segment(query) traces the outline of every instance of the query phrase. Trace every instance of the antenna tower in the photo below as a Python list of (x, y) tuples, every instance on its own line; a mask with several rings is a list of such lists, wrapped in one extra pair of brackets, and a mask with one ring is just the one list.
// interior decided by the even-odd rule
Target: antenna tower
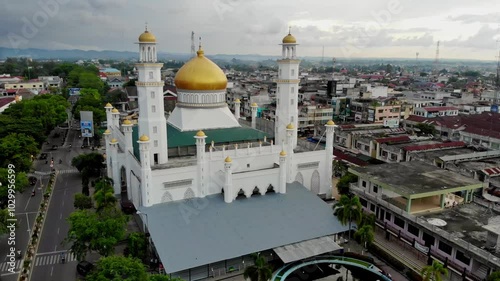
[(195, 34), (194, 31), (192, 31), (191, 36), (191, 56), (194, 56), (195, 54), (195, 49), (194, 34)]
[(321, 64), (323, 64), (324, 60), (324, 46), (323, 44), (322, 51), (322, 55)]
[(436, 54), (434, 64), (434, 70), (435, 74), (437, 74), (439, 70), (438, 71), (439, 61), (439, 51), (440, 41), (438, 41), (437, 44), (436, 50)]

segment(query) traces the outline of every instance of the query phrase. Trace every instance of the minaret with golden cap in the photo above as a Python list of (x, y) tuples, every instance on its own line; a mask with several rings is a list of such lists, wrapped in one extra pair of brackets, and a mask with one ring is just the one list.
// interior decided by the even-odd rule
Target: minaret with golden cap
[(140, 154), (141, 172), (140, 190), (141, 194), (141, 201), (140, 205), (148, 207), (152, 205), (150, 202), (150, 196), (149, 192), (151, 187), (152, 178), (151, 174), (150, 143), (150, 138), (146, 135), (142, 135), (137, 142), (139, 143)]
[(224, 189), (224, 201), (227, 203), (231, 203), (235, 199), (233, 194), (232, 173), (232, 159), (228, 156), (227, 156), (224, 161), (225, 176)]
[(279, 184), (278, 193), (282, 193), (282, 194), (286, 193), (287, 175), (287, 162), (286, 164), (287, 153), (283, 150), (282, 150), (279, 155), (279, 166), (280, 164), (279, 171)]
[[(286, 130), (286, 140), (285, 145), (281, 146), (283, 150), (285, 146), (288, 152), (287, 163), (287, 182), (291, 184), (294, 180), (293, 175), (293, 167), (294, 145), (294, 132), (296, 132), (296, 127), (291, 123), (287, 125)], [(296, 137), (295, 140), (296, 142)]]
[[(106, 158), (107, 176), (108, 178), (112, 178), (113, 174), (112, 173), (112, 166), (111, 162), (112, 156), (111, 146), (110, 148), (111, 133), (110, 129), (108, 129), (102, 134), (105, 136), (106, 154)], [(110, 123), (108, 123), (108, 128), (110, 125)], [(109, 111), (109, 116), (110, 114), (110, 109)], [(108, 108), (105, 109), (108, 110)]]
[(256, 129), (256, 125), (257, 113), (258, 106), (255, 102), (251, 104), (251, 127), (254, 129)]
[(324, 189), (321, 193), (325, 193), (328, 199), (330, 198), (332, 193), (332, 183), (331, 178), (332, 180), (333, 153), (333, 149), (334, 133), (336, 125), (331, 119), (325, 124), (326, 130), (326, 136), (325, 159), (325, 176), (323, 177), (325, 180), (324, 185)]
[(278, 60), (278, 79), (276, 80), (277, 86), (276, 94), (277, 100), (275, 123), (275, 143), (281, 143), (286, 141), (286, 126), (291, 123), (294, 125), (294, 133), (293, 148), (295, 148), (297, 144), (298, 112), (298, 105), (299, 75), (299, 67), (300, 61), (296, 57), (296, 53), (297, 41), (289, 30), (289, 34), (283, 38), (281, 46), (282, 46), (282, 58)]
[(234, 114), (235, 118), (239, 121), (240, 117), (240, 109), (241, 103), (240, 99), (236, 99), (234, 102), (235, 107), (235, 111)]
[(206, 142), (205, 140), (207, 137), (204, 132), (199, 130), (194, 137), (196, 139), (197, 157), (197, 183), (198, 188), (197, 193), (197, 197), (205, 197), (207, 190), (207, 184), (208, 180), (206, 170), (207, 170), (206, 163), (206, 154), (205, 150)]
[(139, 62), (135, 65), (138, 71), (138, 80), (136, 83), (138, 96), (139, 112), (138, 125), (139, 135), (146, 135), (151, 139), (150, 156), (151, 164), (165, 164), (168, 160), (167, 125), (164, 110), (163, 88), (164, 84), (161, 78), (161, 69), (163, 64), (157, 62), (156, 38), (146, 26), (146, 30), (139, 36), (138, 41), (140, 55), (139, 56)]
[(121, 192), (120, 181), (118, 180), (120, 177), (119, 173), (118, 154), (118, 141), (116, 138), (112, 138), (109, 142), (110, 148), (110, 155), (107, 156), (112, 158), (110, 160), (111, 166), (111, 173), (113, 181), (114, 194), (120, 194)]

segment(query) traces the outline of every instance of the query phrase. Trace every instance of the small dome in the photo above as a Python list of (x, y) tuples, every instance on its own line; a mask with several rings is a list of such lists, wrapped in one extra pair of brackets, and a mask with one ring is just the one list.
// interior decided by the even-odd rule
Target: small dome
[(296, 38), (292, 35), (290, 33), (284, 37), (282, 41), (283, 44), (296, 44)]
[(331, 126), (336, 124), (331, 120), (330, 120), (325, 124)]
[(251, 104), (251, 107), (258, 107), (257, 102), (256, 104), (255, 102)]
[(110, 112), (115, 113), (119, 113), (119, 112), (116, 108), (112, 108), (114, 109)]
[(219, 66), (204, 56), (204, 51), (200, 48), (197, 52), (197, 56), (191, 59), (180, 68), (177, 73), (174, 80), (177, 89), (190, 90), (225, 90), (227, 86), (227, 77)]
[(149, 137), (146, 135), (142, 135), (139, 139), (139, 141), (145, 142), (149, 141)]
[(241, 103), (240, 99), (237, 99), (233, 102), (237, 103)]
[(224, 161), (226, 162), (224, 163), (231, 163), (232, 161), (232, 159), (228, 156), (227, 156)]
[(152, 33), (147, 30), (145, 30), (145, 32), (140, 35), (138, 40), (142, 43), (156, 43), (156, 38)]
[(116, 138), (113, 138), (113, 140), (112, 138), (110, 142), (113, 143), (113, 144), (118, 142)]
[(201, 130), (199, 130), (196, 134), (197, 137), (202, 137), (206, 136), (204, 132)]
[(111, 132), (108, 128), (107, 130), (105, 130), (103, 134), (107, 135), (111, 134)]
[(109, 103), (108, 102), (105, 106), (105, 108), (112, 108), (112, 105)]
[(294, 123), (291, 123), (287, 125), (286, 129), (287, 129), (291, 130), (295, 128), (293, 124)]
[(287, 155), (287, 153), (283, 150), (280, 152), (280, 156), (284, 156), (283, 157)]
[(122, 123), (122, 125), (132, 125), (131, 121), (127, 119), (125, 119)]

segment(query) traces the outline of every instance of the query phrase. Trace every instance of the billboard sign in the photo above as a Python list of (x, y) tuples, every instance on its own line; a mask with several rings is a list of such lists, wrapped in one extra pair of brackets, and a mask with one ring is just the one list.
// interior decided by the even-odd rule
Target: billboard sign
[(374, 122), (375, 116), (375, 110), (373, 109), (368, 109), (368, 121), (370, 122)]
[(80, 125), (81, 133), (82, 137), (93, 137), (93, 131), (94, 133), (93, 126), (93, 112), (91, 111), (80, 111)]
[(384, 121), (384, 127), (395, 128), (399, 127), (399, 118), (385, 118)]
[(71, 96), (76, 95), (80, 95), (80, 90), (82, 89), (78, 88), (69, 88), (68, 91), (69, 91), (69, 95)]

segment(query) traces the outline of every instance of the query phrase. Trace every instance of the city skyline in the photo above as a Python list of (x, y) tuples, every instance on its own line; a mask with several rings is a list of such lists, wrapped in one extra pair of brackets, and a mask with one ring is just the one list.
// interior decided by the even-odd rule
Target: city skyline
[(362, 1), (331, 3), (327, 1), (304, 2), (298, 0), (282, 1), (194, 0), (182, 2), (151, 0), (137, 3), (127, 0), (112, 0), (104, 2), (96, 0), (79, 1), (73, 0), (50, 0), (35, 2), (29, 5), (23, 1), (4, 3), (4, 8), (0, 13), (0, 35), (5, 39), (0, 42), (0, 47), (15, 48), (67, 49), (133, 51), (137, 48), (134, 44), (148, 22), (148, 29), (156, 35), (160, 52), (175, 53), (190, 53), (191, 31), (195, 32), (197, 46), (200, 36), (207, 54), (246, 54), (279, 55), (281, 49), (277, 46), (290, 27), (299, 44), (298, 55), (320, 57), (324, 54), (325, 60), (333, 57), (344, 58), (414, 58), (418, 51), (420, 58), (434, 58), (436, 54), (436, 42), (440, 41), (440, 59), (457, 58), (466, 59), (497, 60), (500, 36), (500, 11), (500, 3), (491, 0), (473, 1), (458, 0), (451, 5), (436, 1), (422, 0), (417, 5), (407, 0), (378, 0), (367, 2)]

